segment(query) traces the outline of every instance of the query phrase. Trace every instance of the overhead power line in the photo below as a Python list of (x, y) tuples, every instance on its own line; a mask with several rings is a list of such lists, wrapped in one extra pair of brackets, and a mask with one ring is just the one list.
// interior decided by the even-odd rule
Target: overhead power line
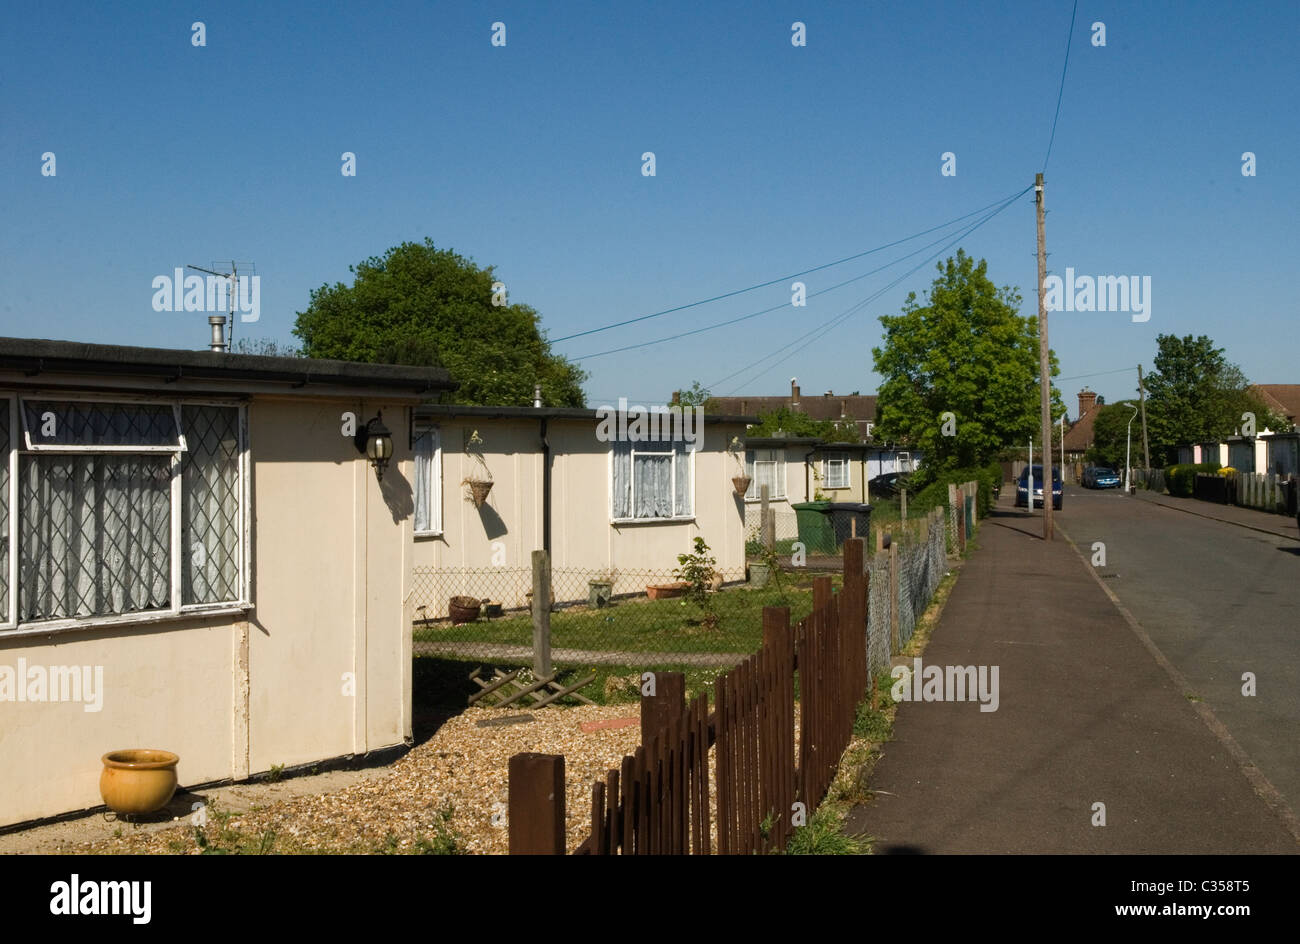
[[(800, 345), (747, 380), (749, 382), (762, 376), (822, 336), (911, 275), (1003, 211), (1033, 187), (1029, 186), (1007, 199), (986, 215), (965, 228), (943, 246), (892, 282), (858, 302), (842, 313), (808, 331), (767, 355), (709, 385), (709, 389), (713, 389), (733, 378), (744, 374), (773, 357), (777, 357), (794, 345)], [(739, 385), (730, 392), (738, 390)]]
[(981, 213), (1003, 201), (999, 200), (986, 206), (933, 227), (894, 241), (798, 272), (674, 307), (579, 332), (551, 340), (552, 344), (606, 331), (655, 318), (743, 294), (839, 265), (893, 247), (947, 227)]
[[(790, 307), (790, 302), (784, 301), (780, 303), (752, 313), (671, 335), (574, 358), (577, 361), (585, 361), (593, 358), (659, 344), (702, 333), (731, 325), (769, 313)], [(950, 238), (950, 232), (920, 248), (869, 271), (809, 294), (806, 298), (814, 298), (831, 292), (885, 270), (934, 246)]]
[(1075, 0), (1071, 18), (1070, 28), (1067, 38), (1066, 50), (1060, 83), (1058, 91), (1058, 98), (1054, 115), (1049, 143), (1042, 170), (1045, 172), (1050, 158), (1060, 112), (1073, 34), (1078, 0)]

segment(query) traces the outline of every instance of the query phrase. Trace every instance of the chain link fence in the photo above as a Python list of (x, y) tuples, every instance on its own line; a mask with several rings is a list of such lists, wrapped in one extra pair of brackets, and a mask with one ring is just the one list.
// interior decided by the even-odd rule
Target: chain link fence
[[(608, 665), (661, 669), (673, 666), (731, 666), (758, 649), (762, 638), (762, 609), (768, 606), (790, 606), (792, 620), (804, 618), (812, 609), (811, 579), (800, 573), (771, 573), (756, 563), (747, 581), (744, 571), (718, 571), (700, 596), (673, 571), (632, 570), (610, 573), (578, 569), (555, 568), (551, 574), (550, 640), (552, 662), (558, 665)], [(414, 655), (521, 665), (533, 663), (532, 569), (504, 568), (416, 568), (412, 594)]]
[[(776, 549), (778, 554), (787, 556), (791, 553), (793, 543), (798, 540), (798, 525), (796, 513), (789, 507), (778, 505), (768, 505), (774, 521)], [(747, 555), (751, 557), (760, 556), (762, 551), (762, 508), (760, 503), (746, 503), (745, 508), (745, 522)]]
[[(747, 570), (719, 571), (698, 592), (674, 570), (634, 570), (610, 572), (567, 568), (552, 569), (549, 620), (551, 662), (557, 666), (616, 666), (632, 670), (730, 667), (761, 648), (763, 608), (786, 605), (795, 623), (812, 612), (814, 572), (801, 567), (771, 567), (769, 561), (751, 561)], [(491, 566), (487, 568), (416, 568), (413, 591), (413, 654), (458, 662), (521, 666), (534, 663), (533, 569)], [(948, 568), (948, 554), (959, 546), (959, 505), (918, 518), (887, 525), (893, 547), (865, 555), (864, 566), (870, 577), (866, 631), (869, 665), (873, 674), (889, 669), (891, 656), (908, 643)], [(973, 498), (965, 526), (973, 532)]]

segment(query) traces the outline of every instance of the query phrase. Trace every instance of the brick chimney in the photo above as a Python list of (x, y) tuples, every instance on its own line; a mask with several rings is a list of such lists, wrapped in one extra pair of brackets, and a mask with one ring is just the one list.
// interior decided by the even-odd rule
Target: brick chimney
[(1089, 390), (1086, 387), (1078, 393), (1078, 403), (1079, 411), (1078, 418), (1081, 418), (1093, 409), (1095, 405), (1097, 397), (1096, 393)]
[(792, 377), (791, 382), (791, 409), (798, 409), (800, 404), (800, 389), (797, 382), (797, 377)]

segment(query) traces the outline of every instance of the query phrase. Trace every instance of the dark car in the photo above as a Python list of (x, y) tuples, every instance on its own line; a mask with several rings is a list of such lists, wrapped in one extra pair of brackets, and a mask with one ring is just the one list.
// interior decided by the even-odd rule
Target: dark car
[(879, 475), (869, 480), (868, 485), (869, 494), (878, 495), (896, 496), (904, 488), (908, 488), (908, 474), (899, 472), (892, 472)]
[[(1029, 501), (1029, 482), (1030, 468), (1026, 468), (1021, 474), (1017, 482), (1017, 489), (1015, 507), (1028, 507)], [(1062, 506), (1063, 486), (1059, 466), (1053, 466), (1052, 496), (1054, 509), (1060, 510)], [(1031, 468), (1034, 479), (1034, 507), (1041, 507), (1043, 500), (1043, 469), (1041, 465), (1036, 465)]]

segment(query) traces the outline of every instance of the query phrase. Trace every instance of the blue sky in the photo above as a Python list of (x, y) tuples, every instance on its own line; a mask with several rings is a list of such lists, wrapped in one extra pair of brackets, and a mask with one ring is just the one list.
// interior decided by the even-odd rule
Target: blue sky
[[(153, 311), (151, 280), (188, 263), (251, 259), (261, 279), (261, 319), (239, 335), (286, 340), (313, 287), (351, 279), (348, 266), (406, 240), (430, 239), (497, 270), (513, 300), (537, 307), (552, 339), (762, 282), (907, 237), (1019, 192), (1043, 169), (1071, 16), (1071, 0), (991, 3), (507, 3), (41, 5), (10, 16), (0, 40), (0, 278), (0, 334), (198, 349), (207, 341), (203, 314)], [(1113, 312), (1059, 312), (1049, 322), (1067, 404), (1084, 383), (1113, 400), (1133, 393), (1136, 363), (1150, 367), (1157, 333), (1210, 334), (1255, 382), (1297, 382), (1296, 220), (1300, 218), (1298, 3), (1080, 3), (1047, 184), (1049, 272), (1151, 277), (1151, 320)], [(897, 314), (908, 291), (924, 292), (935, 274), (932, 261), (793, 356), (791, 342), (890, 284), (940, 246), (792, 309), (788, 283), (555, 345), (590, 371), (589, 402), (658, 402), (697, 379), (719, 393), (780, 394), (797, 375), (805, 393), (875, 391), (871, 348), (880, 342), (879, 314)], [(1027, 194), (956, 245), (987, 261), (993, 281), (1019, 287), (1025, 314), (1036, 310), (1033, 194)], [(810, 294), (910, 253), (953, 228), (805, 277)], [(781, 310), (688, 338), (601, 357), (588, 356), (784, 304)], [(342, 152), (357, 154), (357, 176), (340, 175)], [(41, 154), (56, 153), (57, 177), (41, 176)], [(190, 44), (193, 21), (206, 23), (207, 47)], [(791, 46), (792, 22), (806, 23), (807, 46)], [(1256, 153), (1257, 177), (1242, 176), (1242, 152)], [(957, 176), (940, 175), (943, 152), (956, 153)], [(642, 152), (656, 153), (656, 177), (641, 175)], [(491, 46), (492, 22), (506, 23), (506, 46)], [(1106, 47), (1090, 44), (1095, 21), (1106, 23)], [(750, 372), (716, 382), (777, 351)]]

